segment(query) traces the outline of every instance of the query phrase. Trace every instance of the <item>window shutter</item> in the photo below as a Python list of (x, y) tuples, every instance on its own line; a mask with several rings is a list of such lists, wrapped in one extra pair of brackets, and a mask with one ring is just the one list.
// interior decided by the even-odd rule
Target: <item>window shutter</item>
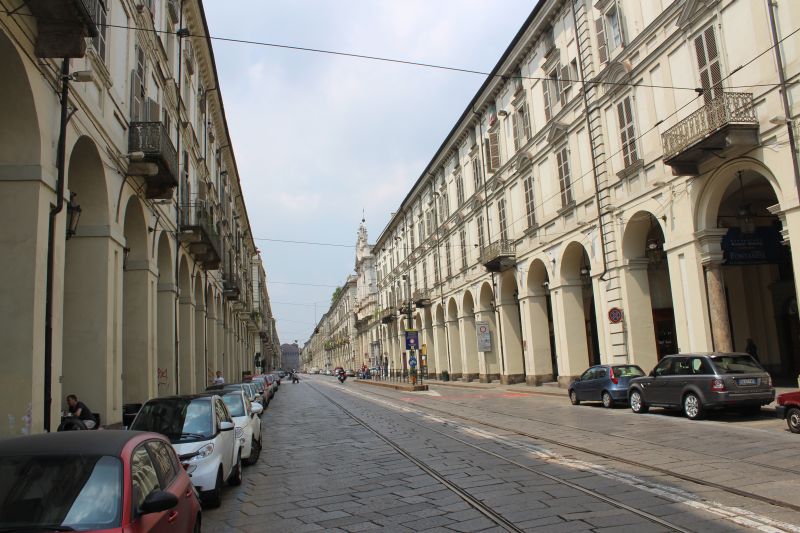
[(550, 120), (551, 116), (550, 95), (550, 80), (545, 78), (542, 82), (542, 86), (544, 101), (544, 106), (545, 116), (546, 120)]
[(531, 137), (531, 131), (530, 118), (528, 112), (527, 103), (523, 103), (520, 111), (521, 115), (523, 131), (525, 141), (528, 141)]
[(131, 73), (131, 80), (130, 119), (134, 122), (142, 120), (143, 110), (143, 101), (141, 91), (143, 83), (136, 68)]
[(148, 122), (158, 122), (161, 120), (161, 116), (160, 105), (154, 100), (150, 98), (145, 98), (145, 104), (144, 111), (145, 113), (144, 120)]
[(706, 102), (710, 102), (714, 98), (721, 95), (721, 86), (722, 78), (718, 52), (715, 35), (714, 27), (710, 26), (694, 39), (701, 85), (704, 90), (704, 98)]
[(519, 150), (520, 144), (520, 121), (518, 117), (519, 112), (515, 112), (512, 116), (512, 121), (513, 139), (514, 143), (515, 151)]
[(595, 20), (595, 25), (598, 43), (598, 49), (600, 61), (601, 63), (605, 63), (608, 59), (608, 55), (607, 44), (605, 33), (604, 23), (603, 16)]
[(563, 106), (567, 104), (568, 93), (571, 83), (569, 69), (569, 65), (563, 65), (560, 70), (560, 79), (561, 105)]
[(489, 132), (489, 152), (490, 158), (489, 162), (490, 166), (490, 172), (495, 172), (501, 165), (500, 161), (499, 140), (499, 132), (496, 128), (494, 131)]

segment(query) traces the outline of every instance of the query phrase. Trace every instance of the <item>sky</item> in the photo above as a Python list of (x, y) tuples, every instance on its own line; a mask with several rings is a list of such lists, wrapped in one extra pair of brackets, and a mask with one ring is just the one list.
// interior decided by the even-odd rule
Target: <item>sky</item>
[[(332, 292), (354, 271), (356, 234), (363, 214), (373, 243), (484, 80), (485, 76), (217, 40), (213, 42), (221, 89), (251, 225), (267, 272), (269, 293), (281, 343), (306, 341), (329, 304)], [(247, 0), (245, 9), (230, 9), (234, 4), (245, 5), (245, 0), (206, 0), (204, 4), (212, 37), (223, 37), (432, 63), (489, 72), (533, 8), (537, 0)], [(277, 242), (273, 239), (339, 244), (344, 246), (319, 246)]]

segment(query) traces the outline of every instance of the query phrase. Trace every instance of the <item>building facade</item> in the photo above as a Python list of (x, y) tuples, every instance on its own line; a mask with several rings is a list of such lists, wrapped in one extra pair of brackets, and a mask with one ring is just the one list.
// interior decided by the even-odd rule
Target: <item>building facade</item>
[(121, 423), (124, 405), (142, 403), (152, 396), (202, 391), (215, 371), (222, 369), (229, 380), (252, 368), (264, 322), (255, 321), (255, 313), (269, 309), (266, 291), (257, 303), (252, 264), (257, 257), (228, 128), (204, 12), (201, 1), (64, 0), (4, 1), (0, 21), (0, 63), (5, 67), (0, 86), (0, 203), (1, 286), (0, 328), (5, 368), (0, 383), (6, 393), (0, 436), (56, 430), (66, 393), (76, 393), (107, 424)]
[(337, 297), (333, 300), (330, 308), (319, 322), (310, 338), (304, 346), (301, 359), (306, 369), (317, 368), (324, 370), (339, 367), (356, 369), (364, 365), (370, 366), (380, 364), (379, 360), (381, 356), (380, 343), (374, 325), (380, 322), (377, 301), (377, 277), (372, 247), (369, 243), (366, 222), (362, 219), (358, 233), (355, 262), (355, 274), (348, 277)]
[(800, 264), (798, 196), (799, 173), (793, 127), (797, 112), (795, 84), (798, 76), (800, 6), (790, 0), (765, 1), (733, 0), (544, 0), (538, 4), (394, 214), (372, 249), (377, 268), (379, 321), (360, 331), (370, 340), (375, 338), (394, 373), (402, 369), (406, 311), (413, 311), (413, 324), (428, 352), (429, 370), (465, 380), (567, 384), (593, 363), (634, 363), (648, 371), (664, 353), (743, 350), (752, 338), (762, 362), (777, 380), (794, 381), (800, 369), (800, 329), (795, 282)]
[(282, 363), (283, 367), (287, 370), (296, 369), (301, 369), (300, 360), (300, 348), (296, 342), (291, 344), (285, 344), (281, 345)]

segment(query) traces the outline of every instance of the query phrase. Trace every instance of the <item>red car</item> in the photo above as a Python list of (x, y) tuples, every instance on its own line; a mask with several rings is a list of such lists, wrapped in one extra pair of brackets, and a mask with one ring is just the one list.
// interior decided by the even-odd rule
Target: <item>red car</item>
[(0, 531), (85, 531), (125, 533), (200, 532), (201, 508), (196, 491), (167, 439), (155, 433), (105, 430), (63, 432), (22, 437), (0, 441), (0, 527)]
[(789, 430), (794, 433), (800, 433), (800, 391), (786, 393), (780, 394), (777, 399), (776, 413), (779, 419), (786, 419)]

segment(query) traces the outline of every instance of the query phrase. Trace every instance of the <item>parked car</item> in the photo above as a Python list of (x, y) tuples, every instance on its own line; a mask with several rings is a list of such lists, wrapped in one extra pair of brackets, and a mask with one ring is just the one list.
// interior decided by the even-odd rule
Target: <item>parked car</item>
[(777, 399), (776, 414), (778, 418), (786, 420), (789, 430), (794, 433), (800, 433), (800, 391), (795, 391), (784, 393), (779, 395)]
[(88, 431), (43, 434), (0, 440), (0, 471), (3, 482), (0, 491), (0, 531), (110, 531), (153, 532), (172, 531), (184, 533), (200, 530), (201, 506), (188, 475), (181, 466), (169, 442), (162, 435), (120, 430)]
[(259, 403), (251, 403), (247, 398), (243, 390), (227, 391), (222, 397), (235, 425), (235, 436), (243, 442), (241, 455), (243, 463), (247, 465), (254, 465), (258, 460), (262, 446), (261, 427), (261, 420), (259, 416), (263, 411), (263, 406)]
[(251, 402), (255, 402), (257, 398), (257, 390), (248, 383), (231, 383), (223, 385), (221, 390), (225, 391), (232, 390), (243, 390)]
[(242, 481), (242, 464), (241, 441), (235, 435), (235, 425), (230, 414), (221, 397), (216, 394), (203, 394), (155, 398), (145, 403), (131, 426), (132, 430), (157, 432), (167, 437), (178, 455), (182, 464), (201, 496), (202, 501), (208, 506), (218, 506), (221, 501), (221, 489), (224, 482), (234, 485), (240, 485)]
[(355, 377), (355, 372), (353, 369), (349, 369), (345, 372), (347, 377)]
[(310, 370), (310, 374), (318, 374), (320, 373), (320, 369), (317, 367), (312, 367)]
[(696, 353), (665, 356), (648, 376), (631, 379), (628, 395), (632, 412), (643, 413), (653, 406), (682, 409), (687, 417), (694, 420), (703, 417), (707, 410), (734, 407), (757, 413), (762, 406), (771, 403), (776, 396), (770, 376), (753, 357), (745, 353)]
[(616, 402), (628, 402), (628, 388), (630, 380), (636, 377), (645, 376), (645, 372), (637, 365), (597, 365), (588, 369), (576, 380), (569, 386), (569, 397), (572, 404), (577, 406), (582, 401), (600, 401), (606, 409), (613, 407)]

